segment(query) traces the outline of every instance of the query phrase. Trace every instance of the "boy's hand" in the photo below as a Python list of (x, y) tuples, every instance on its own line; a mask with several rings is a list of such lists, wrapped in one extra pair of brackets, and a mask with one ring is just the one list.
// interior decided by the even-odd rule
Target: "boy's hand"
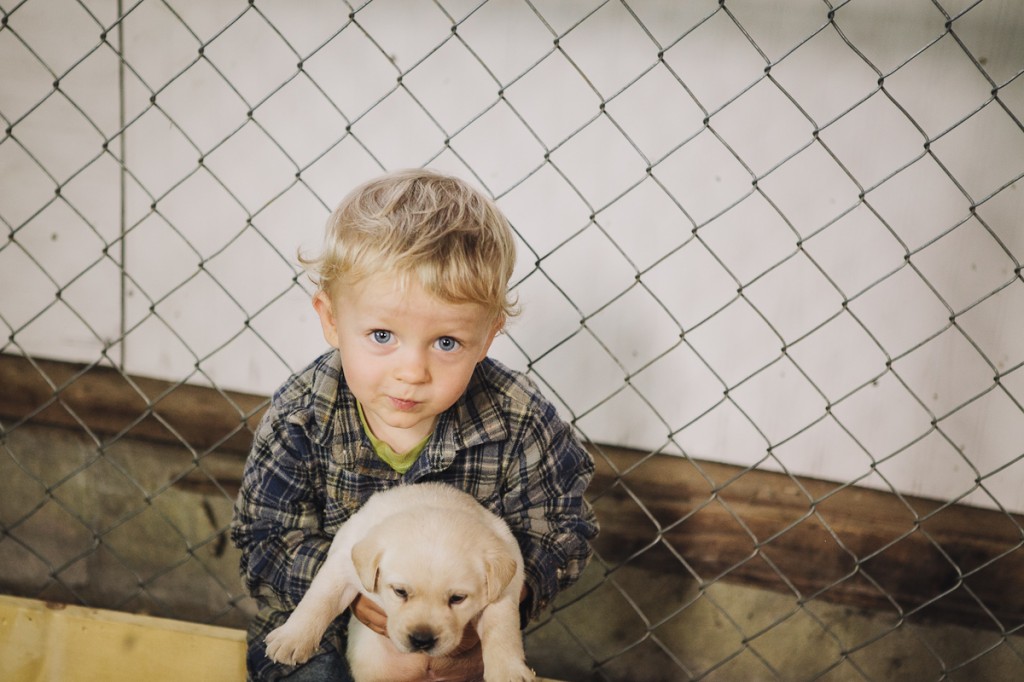
[(472, 652), (472, 657), (479, 660), (482, 668), (482, 652), (480, 648), (480, 640), (478, 632), (472, 623), (467, 623), (461, 641), (449, 655), (455, 657), (466, 655), (474, 649), (477, 650)]
[[(477, 650), (472, 654), (475, 658), (479, 658), (482, 664), (482, 653), (480, 649), (480, 641), (479, 634), (471, 621), (466, 627), (461, 641), (449, 656), (461, 656), (476, 648)], [(524, 583), (520, 596), (520, 602), (526, 599), (530, 592), (528, 586)]]
[(370, 629), (379, 635), (387, 637), (387, 618), (386, 614), (376, 603), (360, 594), (353, 601), (351, 605), (352, 614), (356, 618)]

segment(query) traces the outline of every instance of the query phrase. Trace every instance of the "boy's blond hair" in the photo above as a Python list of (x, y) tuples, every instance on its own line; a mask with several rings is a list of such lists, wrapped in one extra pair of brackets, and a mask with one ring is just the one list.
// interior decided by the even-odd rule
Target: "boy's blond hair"
[(393, 274), (403, 286), (409, 276), (414, 276), (427, 292), (441, 300), (452, 303), (475, 303), (481, 305), (502, 321), (516, 314), (516, 306), (507, 289), (515, 263), (515, 244), (510, 226), (493, 201), (460, 179), (424, 169), (410, 169), (389, 173), (359, 186), (345, 197), (328, 220), (324, 248), (317, 258), (299, 258), (321, 291), (332, 297), (340, 286), (351, 286), (374, 274)]

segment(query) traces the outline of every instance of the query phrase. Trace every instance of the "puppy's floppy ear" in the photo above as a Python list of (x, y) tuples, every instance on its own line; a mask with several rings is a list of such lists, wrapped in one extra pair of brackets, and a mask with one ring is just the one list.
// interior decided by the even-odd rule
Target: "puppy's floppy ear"
[(367, 592), (375, 593), (377, 589), (377, 581), (379, 574), (379, 566), (383, 550), (381, 543), (371, 536), (356, 543), (352, 549), (352, 560), (358, 576), (363, 586)]
[(486, 597), (488, 603), (495, 602), (514, 577), (517, 569), (517, 563), (507, 552), (495, 547), (485, 553), (484, 562), (484, 571), (486, 586)]

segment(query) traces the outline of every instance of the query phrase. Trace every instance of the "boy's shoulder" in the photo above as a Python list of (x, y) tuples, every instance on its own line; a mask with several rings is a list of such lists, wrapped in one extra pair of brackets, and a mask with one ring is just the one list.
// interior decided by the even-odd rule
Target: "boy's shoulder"
[(494, 398), (499, 396), (502, 410), (518, 413), (523, 413), (546, 407), (549, 403), (533, 380), (523, 372), (510, 368), (494, 358), (488, 357), (480, 362), (467, 390), (467, 395), (471, 396), (481, 393), (487, 394)]
[[(340, 357), (336, 349), (332, 349), (319, 356), (304, 368), (291, 375), (274, 393), (271, 399), (271, 407), (277, 415), (291, 421), (301, 421), (308, 422), (312, 418), (317, 421), (323, 421), (322, 417), (332, 410), (337, 398), (338, 391), (343, 384)], [(315, 419), (318, 414), (321, 418)]]
[(478, 365), (463, 397), (456, 405), (453, 413), (455, 427), (464, 446), (502, 441), (514, 444), (537, 440), (552, 440), (568, 428), (568, 424), (559, 414), (559, 410), (542, 392), (527, 374), (510, 368), (492, 358), (485, 358)]

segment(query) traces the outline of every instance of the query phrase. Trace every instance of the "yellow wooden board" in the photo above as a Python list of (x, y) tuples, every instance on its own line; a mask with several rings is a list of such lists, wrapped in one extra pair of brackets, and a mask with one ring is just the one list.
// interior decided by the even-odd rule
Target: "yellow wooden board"
[(74, 606), (52, 605), (37, 601), (0, 595), (0, 680), (7, 682), (87, 682), (148, 681), (229, 682), (245, 680), (245, 632), (238, 630)]

